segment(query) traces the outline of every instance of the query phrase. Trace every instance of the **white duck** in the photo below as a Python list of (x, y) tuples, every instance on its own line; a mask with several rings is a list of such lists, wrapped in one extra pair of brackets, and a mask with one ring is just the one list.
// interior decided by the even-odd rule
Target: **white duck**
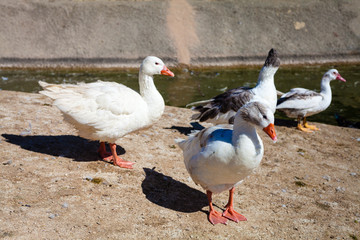
[[(275, 141), (277, 139), (274, 126), (274, 116), (271, 110), (266, 104), (259, 102), (250, 102), (241, 107), (235, 116), (233, 130), (231, 125), (218, 125), (203, 130), (191, 136), (186, 140), (176, 140), (178, 144), (183, 151), (184, 160), (186, 168), (195, 183), (200, 185), (206, 190), (209, 203), (209, 221), (213, 224), (221, 223), (226, 224), (228, 218), (236, 222), (246, 220), (246, 218), (233, 210), (233, 201), (234, 187), (241, 182), (244, 178), (252, 173), (254, 169), (258, 167), (262, 159), (264, 151), (262, 140), (257, 133), (255, 127), (260, 127)], [(219, 193), (229, 189), (229, 201), (223, 214), (221, 214), (214, 209), (212, 203), (212, 193)]]
[[(347, 81), (341, 76), (336, 69), (329, 69), (323, 76), (321, 83), (321, 89), (320, 93), (306, 89), (302, 88), (293, 88), (288, 92), (282, 95), (280, 99), (277, 102), (277, 109), (283, 112), (290, 118), (297, 118), (298, 123), (297, 128), (303, 131), (308, 132), (313, 132), (310, 130), (320, 130), (314, 125), (309, 125), (306, 120), (306, 117), (316, 114), (327, 109), (331, 102), (332, 94), (330, 84), (331, 81), (336, 79), (345, 82)], [(301, 119), (303, 119), (303, 125), (301, 125)]]
[[(110, 82), (99, 81), (91, 83), (80, 83), (76, 85), (70, 84), (50, 84), (40, 81), (39, 84), (45, 89), (39, 92), (55, 100), (53, 104), (60, 109), (64, 116), (65, 120), (74, 125), (77, 129), (80, 136), (92, 140), (100, 140), (100, 145), (98, 152), (101, 158), (107, 161), (112, 161), (115, 165), (125, 168), (131, 168), (134, 163), (124, 160), (117, 155), (115, 142), (120, 138), (127, 134), (149, 126), (160, 118), (164, 110), (165, 105), (162, 97), (156, 88), (153, 81), (153, 75), (158, 74), (173, 76), (175, 75), (167, 68), (161, 59), (153, 56), (148, 56), (143, 61), (140, 67), (139, 76), (139, 80), (140, 94), (133, 90), (121, 84)], [(109, 143), (111, 153), (107, 152), (105, 146), (105, 142)]]
[(211, 99), (188, 104), (187, 106), (197, 106), (192, 108), (195, 112), (200, 112), (193, 115), (191, 119), (195, 120), (204, 121), (216, 124), (233, 123), (234, 117), (239, 108), (240, 108), (245, 104), (253, 100), (255, 96), (263, 99), (269, 106), (273, 113), (275, 112), (276, 108), (277, 95), (274, 83), (274, 76), (280, 65), (280, 60), (277, 55), (277, 51), (275, 49), (271, 49), (268, 54), (266, 61), (259, 74), (257, 85), (253, 88), (245, 87), (241, 87), (229, 90)]

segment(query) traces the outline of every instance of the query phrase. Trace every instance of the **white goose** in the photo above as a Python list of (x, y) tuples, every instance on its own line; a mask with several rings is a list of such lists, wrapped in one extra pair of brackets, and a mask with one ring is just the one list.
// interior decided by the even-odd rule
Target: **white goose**
[[(277, 139), (274, 126), (274, 116), (271, 110), (266, 104), (259, 102), (250, 102), (240, 108), (235, 116), (233, 130), (231, 125), (218, 125), (203, 130), (191, 136), (186, 140), (176, 140), (178, 144), (183, 151), (184, 160), (186, 168), (195, 183), (199, 184), (206, 190), (209, 203), (209, 221), (213, 224), (221, 223), (226, 224), (228, 218), (236, 222), (246, 220), (246, 218), (233, 210), (233, 201), (234, 187), (242, 181), (247, 176), (252, 173), (254, 169), (258, 167), (263, 157), (264, 150), (262, 141), (256, 131), (255, 127), (260, 127), (275, 141)], [(229, 189), (229, 201), (223, 214), (221, 214), (214, 209), (212, 203), (212, 193), (219, 193)]]
[[(77, 129), (80, 136), (92, 140), (100, 140), (100, 145), (98, 152), (101, 158), (107, 161), (112, 161), (115, 165), (125, 168), (132, 168), (133, 163), (122, 159), (117, 155), (115, 142), (120, 138), (127, 134), (149, 126), (160, 118), (164, 110), (165, 105), (162, 97), (156, 88), (153, 81), (153, 75), (158, 74), (173, 76), (175, 75), (166, 67), (161, 59), (151, 56), (147, 56), (143, 61), (140, 67), (139, 76), (139, 80), (140, 94), (124, 85), (112, 82), (105, 82), (99, 81), (92, 83), (80, 83), (76, 85), (70, 84), (50, 84), (40, 81), (39, 84), (45, 89), (39, 92), (55, 100), (53, 104), (60, 109), (64, 116), (65, 120), (74, 125)], [(105, 146), (105, 142), (109, 143), (111, 153), (107, 152)]]
[[(331, 81), (336, 79), (345, 82), (347, 81), (341, 76), (336, 69), (329, 69), (323, 76), (321, 83), (321, 89), (320, 93), (306, 89), (302, 88), (293, 88), (288, 92), (282, 95), (280, 99), (277, 102), (277, 109), (283, 112), (290, 118), (297, 118), (298, 122), (297, 128), (303, 131), (308, 132), (313, 132), (310, 130), (320, 130), (314, 125), (309, 125), (306, 120), (306, 117), (316, 114), (327, 109), (331, 102), (332, 94), (330, 84)], [(303, 119), (303, 125), (301, 125), (301, 119)]]
[(229, 90), (211, 99), (188, 104), (187, 106), (197, 106), (192, 108), (195, 112), (200, 112), (193, 115), (191, 119), (195, 120), (204, 121), (216, 124), (233, 123), (234, 117), (239, 108), (248, 102), (253, 101), (255, 96), (263, 99), (269, 106), (273, 113), (275, 112), (276, 108), (277, 95), (274, 83), (274, 76), (280, 65), (280, 60), (277, 55), (277, 51), (275, 49), (271, 49), (268, 54), (266, 61), (259, 74), (257, 85), (253, 88), (245, 87), (241, 87)]

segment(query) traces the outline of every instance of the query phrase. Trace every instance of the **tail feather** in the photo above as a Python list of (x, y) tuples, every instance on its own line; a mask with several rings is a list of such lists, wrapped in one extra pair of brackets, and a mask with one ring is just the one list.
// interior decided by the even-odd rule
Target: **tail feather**
[(76, 88), (77, 85), (67, 84), (55, 84), (47, 83), (42, 81), (38, 81), (39, 85), (44, 89), (44, 91), (58, 92), (62, 92), (62, 93), (67, 91), (69, 92), (68, 88), (69, 89), (73, 89), (70, 87), (74, 86)]
[(202, 113), (196, 113), (191, 116), (191, 120), (196, 120), (200, 118), (201, 114)]
[(282, 92), (278, 90), (276, 90), (277, 94), (277, 96), (281, 96), (285, 94), (285, 93)]
[[(55, 84), (47, 83), (42, 81), (38, 81), (39, 84), (44, 90), (38, 92), (41, 94), (49, 97), (53, 99), (65, 98), (65, 99), (70, 97), (76, 95), (79, 88), (78, 89), (79, 84), (78, 85), (66, 84)], [(84, 83), (79, 83), (81, 84), (83, 84)]]
[(219, 113), (220, 112), (219, 108), (215, 107), (211, 108), (204, 108), (204, 109), (201, 113), (199, 121), (202, 122), (209, 120), (207, 119), (212, 119), (216, 117)]
[(175, 141), (175, 142), (183, 151), (184, 149), (186, 140), (185, 139), (177, 138), (173, 140)]
[(50, 85), (50, 84), (43, 81), (38, 81), (39, 85), (43, 88), (44, 88), (44, 89)]
[(211, 102), (213, 100), (211, 99), (207, 99), (209, 100), (204, 100), (191, 103), (187, 104), (186, 107), (190, 107), (195, 106), (202, 104), (206, 104)]

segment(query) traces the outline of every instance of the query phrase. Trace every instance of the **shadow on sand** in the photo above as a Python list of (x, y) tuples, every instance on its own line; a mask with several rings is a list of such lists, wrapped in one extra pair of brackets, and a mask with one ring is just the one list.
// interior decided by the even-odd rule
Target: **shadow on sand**
[[(42, 135), (34, 136), (25, 136), (9, 134), (1, 134), (9, 143), (17, 145), (24, 149), (35, 152), (46, 154), (57, 157), (60, 156), (70, 158), (75, 160), (73, 161), (97, 161), (101, 158), (98, 157), (97, 150), (100, 144), (96, 141), (90, 141), (86, 139), (82, 138), (78, 136), (69, 135), (47, 136)], [(119, 155), (126, 153), (124, 149), (118, 146), (118, 151)]]
[(154, 169), (144, 168), (146, 176), (142, 184), (142, 188), (143, 192), (148, 200), (160, 206), (177, 211), (187, 213), (201, 211), (203, 207), (208, 205), (207, 198), (206, 194), (198, 190), (192, 188), (183, 183), (176, 180), (170, 177), (156, 171)]
[(285, 119), (281, 119), (277, 118), (275, 120), (275, 126), (283, 126), (291, 128), (296, 127), (297, 127), (297, 121)]
[(200, 124), (201, 123), (195, 122), (191, 122), (192, 127), (185, 127), (177, 126), (173, 126), (169, 128), (165, 128), (167, 129), (171, 129), (176, 130), (180, 133), (184, 135), (189, 135), (192, 131), (197, 130), (199, 131), (205, 128), (205, 127)]

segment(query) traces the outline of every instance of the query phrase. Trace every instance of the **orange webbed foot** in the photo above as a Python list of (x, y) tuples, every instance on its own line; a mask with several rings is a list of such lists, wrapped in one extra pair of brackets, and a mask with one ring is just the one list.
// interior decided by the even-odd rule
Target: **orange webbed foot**
[(226, 217), (226, 218), (235, 222), (243, 221), (247, 221), (247, 219), (242, 215), (237, 212), (233, 209), (229, 207), (228, 206), (224, 212), (223, 212), (222, 216)]
[(111, 162), (116, 166), (118, 166), (122, 168), (133, 169), (132, 165), (136, 164), (135, 163), (127, 161), (124, 160), (117, 155), (116, 148), (116, 144), (112, 143), (109, 143), (111, 153), (107, 152), (106, 150), (105, 143), (101, 141), (100, 146), (98, 152), (100, 157), (105, 161), (107, 162)]
[(102, 160), (107, 162), (112, 163), (116, 166), (118, 166), (122, 168), (133, 169), (132, 165), (136, 164), (135, 163), (123, 160), (122, 158), (118, 157), (117, 158), (115, 162), (112, 154), (107, 152), (103, 153), (105, 152), (101, 153), (99, 151), (99, 154), (102, 159)]
[(223, 224), (227, 224), (227, 218), (223, 217), (222, 214), (214, 210), (212, 211), (210, 211), (208, 218), (211, 224), (212, 223), (214, 225), (219, 223)]
[(116, 166), (118, 166), (122, 168), (133, 169), (132, 165), (136, 164), (134, 162), (126, 161), (123, 159), (117, 156), (116, 160), (114, 162), (114, 158), (113, 155), (111, 155), (102, 159), (107, 162), (111, 162)]
[(298, 129), (304, 132), (312, 133), (314, 131), (312, 131), (308, 128), (304, 127), (300, 124), (298, 124), (297, 127)]
[(314, 125), (310, 125), (307, 123), (305, 123), (304, 126), (305, 128), (309, 128), (308, 129), (317, 131), (321, 129), (318, 128)]
[(119, 157), (115, 160), (117, 161), (113, 161), (114, 165), (118, 166), (122, 168), (133, 169), (133, 165), (135, 164), (134, 162), (126, 161)]

